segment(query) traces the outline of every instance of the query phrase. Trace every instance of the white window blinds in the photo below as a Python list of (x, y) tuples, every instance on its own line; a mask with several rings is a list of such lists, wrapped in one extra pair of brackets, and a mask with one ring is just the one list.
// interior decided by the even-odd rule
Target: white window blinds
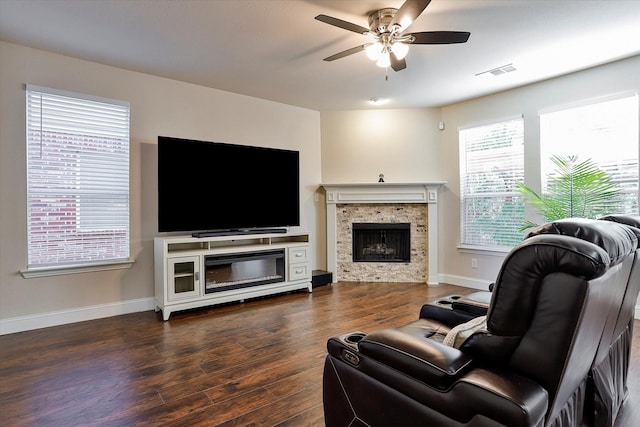
[(517, 182), (524, 182), (524, 152), (523, 119), (519, 117), (501, 122), (466, 128), (459, 131), (461, 188), (461, 246), (507, 248), (517, 244), (523, 238), (523, 232), (519, 231), (524, 222), (524, 207), (521, 196), (515, 192)]
[(91, 97), (31, 85), (27, 85), (27, 203), (28, 267), (73, 265), (84, 263), (98, 263), (129, 259), (129, 103)]
[(541, 135), (541, 153), (542, 181), (545, 187), (548, 176), (554, 172), (554, 166), (550, 160), (551, 156), (577, 156), (579, 162), (591, 159), (601, 170), (606, 171), (622, 193), (621, 201), (612, 201), (615, 207), (602, 206), (600, 214), (621, 213), (638, 214), (639, 169), (638, 161), (639, 149), (639, 123), (638, 96), (634, 95), (620, 96), (597, 102), (540, 113)]

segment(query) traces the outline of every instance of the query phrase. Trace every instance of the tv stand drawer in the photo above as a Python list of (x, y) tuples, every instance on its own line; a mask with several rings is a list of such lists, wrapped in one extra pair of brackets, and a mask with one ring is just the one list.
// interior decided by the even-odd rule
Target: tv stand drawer
[(308, 253), (309, 249), (308, 245), (303, 246), (297, 246), (288, 248), (289, 263), (294, 263), (307, 262), (309, 259)]
[(288, 281), (306, 280), (310, 280), (311, 278), (310, 268), (308, 264), (289, 264), (289, 274)]

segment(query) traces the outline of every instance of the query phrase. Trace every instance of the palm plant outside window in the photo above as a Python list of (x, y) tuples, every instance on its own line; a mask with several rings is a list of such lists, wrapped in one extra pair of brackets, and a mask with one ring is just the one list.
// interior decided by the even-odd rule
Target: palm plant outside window
[[(627, 94), (581, 105), (551, 110), (540, 114), (542, 174), (542, 194), (537, 195), (524, 185), (524, 191), (534, 196), (533, 203), (542, 219), (551, 220), (569, 216), (596, 218), (603, 215), (617, 213), (638, 214), (639, 170), (638, 158), (640, 145), (638, 96)], [(527, 220), (526, 225), (533, 225), (536, 221)], [(563, 204), (566, 209), (552, 208)], [(574, 194), (577, 189), (581, 194)], [(566, 181), (570, 177), (572, 182)]]

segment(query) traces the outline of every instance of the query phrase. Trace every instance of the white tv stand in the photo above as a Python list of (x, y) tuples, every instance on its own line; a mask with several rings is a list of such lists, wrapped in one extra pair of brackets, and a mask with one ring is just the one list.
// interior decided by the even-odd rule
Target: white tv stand
[[(305, 289), (312, 293), (311, 271), (310, 236), (305, 232), (289, 232), (285, 233), (224, 235), (199, 238), (188, 236), (154, 238), (154, 270), (156, 311), (162, 310), (164, 321), (168, 320), (172, 312), (258, 297), (296, 290)], [(219, 272), (227, 273), (232, 277), (232, 261), (257, 258), (262, 256), (270, 260), (263, 262), (275, 270), (277, 264), (277, 272), (246, 284), (244, 280), (217, 283), (215, 275)], [(260, 261), (247, 261), (236, 270), (252, 270)], [(217, 263), (220, 267), (210, 267)]]

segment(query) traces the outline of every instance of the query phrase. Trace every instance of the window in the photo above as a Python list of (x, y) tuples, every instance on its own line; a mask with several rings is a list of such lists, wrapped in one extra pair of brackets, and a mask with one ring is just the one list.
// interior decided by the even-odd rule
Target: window
[(511, 247), (521, 241), (524, 233), (519, 231), (524, 222), (524, 207), (521, 196), (515, 192), (516, 183), (524, 181), (524, 150), (523, 119), (521, 117), (494, 123), (459, 130), (461, 187), (461, 246), (503, 249)]
[(129, 260), (129, 106), (126, 102), (103, 99), (40, 87), (27, 84), (27, 206), (28, 268), (51, 267), (63, 268), (80, 264), (106, 264)]
[(576, 155), (579, 161), (591, 159), (599, 168), (609, 174), (613, 182), (617, 184), (623, 195), (619, 211), (602, 213), (638, 213), (638, 169), (639, 133), (638, 128), (639, 116), (637, 95), (630, 96), (626, 95), (575, 107), (541, 113), (540, 117), (541, 129), (541, 163), (543, 188), (545, 187), (547, 178), (553, 171), (553, 165), (549, 159), (553, 155), (565, 156)]

